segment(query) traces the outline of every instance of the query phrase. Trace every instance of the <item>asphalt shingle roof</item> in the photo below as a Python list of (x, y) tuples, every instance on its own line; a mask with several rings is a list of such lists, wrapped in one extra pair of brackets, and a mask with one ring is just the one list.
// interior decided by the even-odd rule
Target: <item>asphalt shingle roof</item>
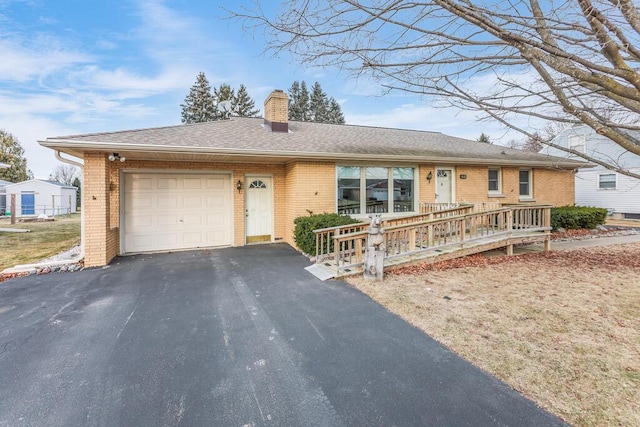
[(134, 150), (160, 148), (166, 150), (196, 149), (200, 151), (223, 152), (229, 154), (258, 153), (304, 157), (326, 155), (334, 158), (339, 156), (347, 159), (351, 156), (375, 158), (381, 156), (386, 158), (434, 160), (442, 159), (497, 160), (504, 164), (506, 160), (522, 163), (578, 165), (582, 163), (536, 153), (531, 153), (499, 146), (458, 138), (434, 132), (348, 125), (339, 125), (305, 122), (289, 122), (289, 133), (272, 132), (261, 118), (247, 118), (235, 117), (229, 120), (164, 127), (48, 138), (40, 144), (53, 148), (57, 146), (74, 147), (109, 147)]

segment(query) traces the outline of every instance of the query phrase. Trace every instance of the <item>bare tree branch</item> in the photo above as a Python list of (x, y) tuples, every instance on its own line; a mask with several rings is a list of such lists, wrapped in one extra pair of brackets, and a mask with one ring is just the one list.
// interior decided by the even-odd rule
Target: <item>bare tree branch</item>
[[(510, 124), (520, 115), (547, 122), (584, 123), (635, 155), (640, 155), (640, 18), (635, 0), (570, 0), (554, 2), (534, 0), (437, 0), (415, 1), (391, 0), (284, 0), (275, 15), (264, 13), (261, 0), (255, 0), (255, 7), (231, 12), (231, 16), (242, 21), (247, 30), (263, 30), (273, 53), (288, 51), (305, 63), (323, 66), (337, 66), (358, 76), (367, 76), (377, 80), (384, 91), (400, 90), (438, 99), (441, 104), (478, 112), (528, 136), (533, 133)], [(638, 176), (615, 164), (581, 155), (585, 159), (631, 176)]]

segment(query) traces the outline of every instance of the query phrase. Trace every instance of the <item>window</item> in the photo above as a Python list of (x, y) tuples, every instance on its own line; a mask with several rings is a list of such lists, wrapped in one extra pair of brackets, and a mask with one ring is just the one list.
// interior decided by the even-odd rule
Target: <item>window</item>
[(520, 198), (532, 198), (531, 185), (531, 170), (527, 169), (525, 170), (519, 170), (519, 192)]
[(407, 167), (375, 167), (337, 166), (337, 198), (338, 214), (358, 214), (400, 212), (412, 212), (414, 208), (414, 180), (415, 168)]
[(389, 192), (389, 178), (388, 176), (389, 172), (388, 168), (380, 167), (365, 167), (366, 183), (366, 194), (367, 198), (366, 203), (366, 213), (385, 213), (389, 212), (388, 208)]
[(349, 167), (339, 166), (337, 175), (338, 179), (338, 213), (348, 214), (357, 214), (361, 213), (360, 206), (360, 182), (361, 174), (360, 167)]
[(501, 171), (498, 167), (494, 169), (488, 169), (488, 189), (489, 193), (494, 193), (498, 194), (501, 193)]
[(581, 153), (585, 153), (585, 135), (570, 135), (568, 138), (568, 147)]
[(599, 177), (598, 188), (601, 189), (615, 189), (616, 187), (616, 174), (600, 174)]
[(401, 167), (399, 168), (393, 168), (394, 208), (394, 212), (406, 212), (413, 211), (413, 196), (414, 192), (413, 188), (414, 180), (414, 168)]

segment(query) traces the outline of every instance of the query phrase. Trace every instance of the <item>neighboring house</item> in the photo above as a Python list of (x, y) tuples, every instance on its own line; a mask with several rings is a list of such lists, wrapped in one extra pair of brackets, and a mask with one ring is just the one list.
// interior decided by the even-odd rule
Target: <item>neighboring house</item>
[(585, 163), (456, 138), (434, 132), (288, 121), (288, 96), (281, 91), (273, 91), (265, 102), (265, 119), (236, 117), (221, 121), (147, 129), (50, 138), (39, 142), (44, 146), (84, 160), (85, 266), (105, 265), (119, 254), (221, 246), (240, 246), (251, 243), (284, 241), (294, 246), (294, 218), (310, 213), (337, 212), (363, 218), (375, 212), (390, 216), (410, 215), (419, 211), (419, 202), (482, 202), (568, 204), (574, 200), (573, 171)]
[[(606, 208), (616, 218), (640, 219), (640, 180), (611, 171), (599, 165), (593, 168), (577, 170), (575, 177), (575, 204), (583, 206), (593, 206)], [(593, 158), (611, 163), (634, 172), (640, 175), (640, 156), (627, 151), (611, 140), (597, 133), (587, 125), (578, 125), (562, 132), (552, 141), (557, 145), (570, 148), (585, 153)], [(544, 153), (556, 156), (561, 156), (570, 159), (578, 159), (579, 157), (551, 147), (545, 147)], [(640, 132), (635, 133), (640, 137)]]
[[(0, 179), (0, 216), (4, 215), (6, 211), (7, 204), (6, 201), (6, 188), (5, 190), (6, 185), (12, 184), (11, 182), (3, 180)], [(3, 163), (0, 163), (0, 168), (2, 168)]]
[(37, 216), (43, 214), (50, 216), (72, 213), (76, 213), (76, 198), (77, 188), (73, 186), (69, 186), (55, 181), (36, 179), (32, 179), (18, 183), (11, 183), (5, 186), (7, 205), (7, 211), (10, 207), (11, 194), (15, 194), (15, 208), (16, 216)]

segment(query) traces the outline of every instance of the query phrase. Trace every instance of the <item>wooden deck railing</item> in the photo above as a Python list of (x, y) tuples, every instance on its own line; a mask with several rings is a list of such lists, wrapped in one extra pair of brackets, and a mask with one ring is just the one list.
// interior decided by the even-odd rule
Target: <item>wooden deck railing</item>
[(479, 202), (469, 203), (465, 202), (457, 203), (439, 203), (423, 202), (419, 202), (420, 213), (424, 213), (437, 212), (443, 210), (449, 210), (454, 208), (463, 207), (472, 207), (473, 211), (478, 212), (499, 209), (504, 206), (499, 202)]
[[(314, 230), (316, 241), (316, 263), (320, 263), (327, 258), (333, 256), (334, 252), (333, 243), (333, 239), (337, 236), (365, 231), (369, 229), (369, 222), (360, 223), (326, 228)], [(395, 218), (383, 219), (382, 224), (383, 227), (390, 227), (403, 224), (407, 224), (452, 216), (462, 215), (473, 212), (473, 205), (469, 204), (449, 208), (431, 211), (431, 212), (408, 216), (399, 217)]]
[[(477, 212), (454, 216), (423, 220), (393, 225), (387, 223), (384, 227), (386, 248), (385, 261), (391, 261), (395, 258), (415, 256), (429, 251), (436, 252), (452, 247), (461, 249), (475, 244), (505, 242), (505, 247), (509, 245), (508, 241), (513, 237), (542, 233), (548, 243), (548, 235), (551, 229), (550, 222), (550, 206), (513, 206), (489, 211)], [(368, 225), (363, 228), (333, 235), (333, 246), (331, 263), (325, 263), (333, 268), (337, 276), (345, 275), (363, 265), (363, 255), (366, 248), (368, 233)]]
[(424, 214), (425, 213), (436, 212), (438, 211), (451, 209), (460, 207), (463, 204), (457, 203), (441, 203), (423, 202), (419, 202), (419, 212)]

